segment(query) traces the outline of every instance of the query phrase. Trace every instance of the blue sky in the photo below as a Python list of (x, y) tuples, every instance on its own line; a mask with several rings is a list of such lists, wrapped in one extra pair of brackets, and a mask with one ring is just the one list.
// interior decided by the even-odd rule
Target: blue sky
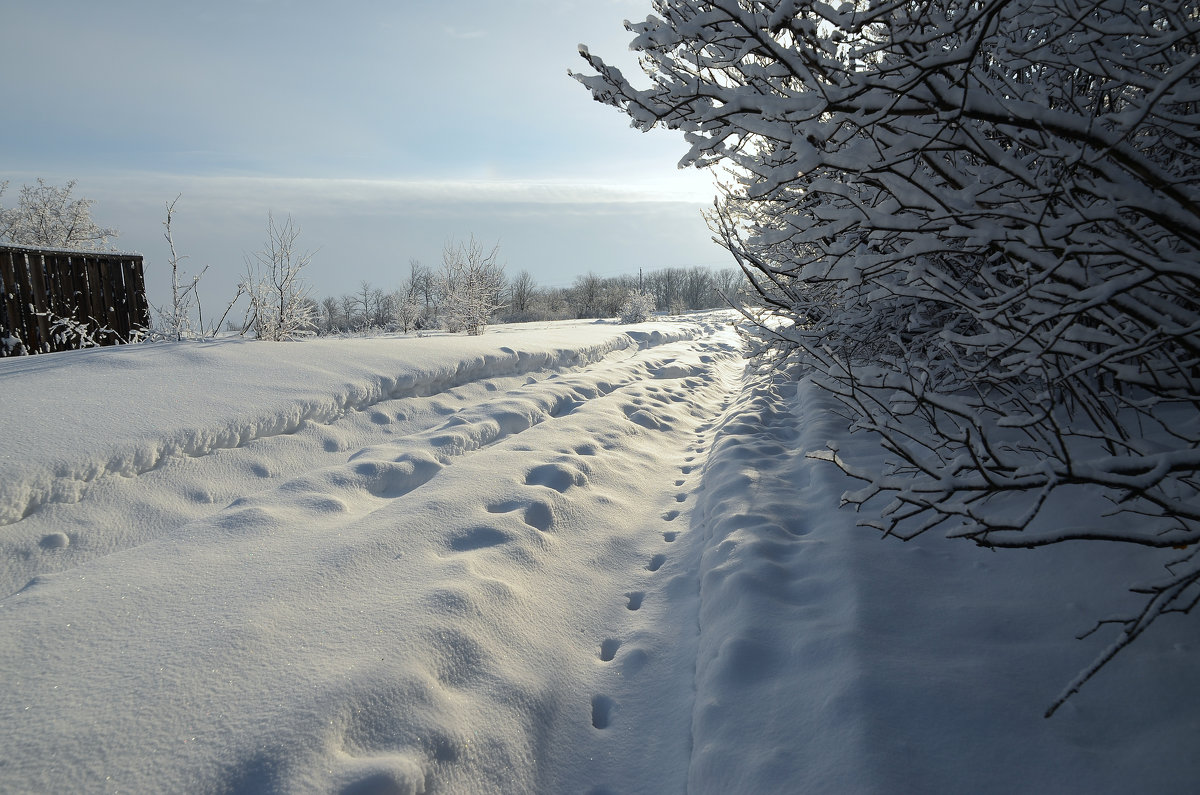
[(8, 204), (23, 182), (78, 180), (78, 193), (96, 200), (95, 217), (122, 232), (116, 246), (146, 255), (151, 300), (160, 300), (166, 284), (163, 205), (178, 194), (175, 240), (192, 271), (209, 264), (201, 294), (210, 305), (226, 300), (247, 255), (261, 245), (268, 211), (296, 218), (305, 247), (318, 250), (307, 275), (317, 296), (352, 292), (363, 279), (385, 288), (396, 287), (411, 258), (436, 266), (445, 242), (470, 236), (499, 245), (510, 272), (528, 269), (541, 284), (566, 285), (584, 271), (615, 274), (668, 265), (730, 265), (699, 216), (714, 194), (708, 175), (674, 168), (687, 147), (678, 133), (633, 131), (620, 113), (599, 105), (565, 73), (586, 66), (576, 53), (579, 42), (628, 70), (637, 70), (621, 21), (649, 14), (649, 0), (380, 1), (220, 0), (190, 4), (136, 0), (19, 0), (6, 6), (0, 33), (0, 69), (10, 77), (0, 90), (6, 121), (0, 128)]

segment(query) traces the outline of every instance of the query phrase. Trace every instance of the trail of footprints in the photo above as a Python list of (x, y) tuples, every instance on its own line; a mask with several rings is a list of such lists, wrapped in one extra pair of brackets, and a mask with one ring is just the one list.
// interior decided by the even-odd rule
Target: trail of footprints
[[(708, 421), (697, 427), (695, 443), (688, 448), (688, 453), (680, 470), (685, 477), (674, 481), (675, 487), (682, 487), (697, 467), (696, 458), (707, 449), (705, 441), (707, 433), (715, 423)], [(618, 706), (616, 700), (605, 694), (593, 695), (591, 703), (592, 726), (597, 730), (607, 730), (612, 724)], [(603, 663), (613, 663), (622, 645), (620, 638), (610, 638), (603, 639), (599, 648), (599, 660)], [(625, 592), (626, 609), (632, 612), (640, 610), (646, 597), (646, 591)], [(655, 574), (668, 562), (668, 554), (661, 552), (653, 554), (644, 567), (645, 572)], [(679, 509), (670, 509), (660, 516), (664, 523), (672, 523), (682, 514)], [(674, 543), (678, 538), (681, 531), (670, 529), (662, 531), (663, 543)], [(675, 496), (676, 503), (683, 503), (689, 498), (689, 493), (681, 492)], [(721, 406), (722, 412), (728, 401)]]
[[(556, 497), (576, 488), (586, 488), (593, 471), (588, 458), (611, 446), (601, 442), (582, 444), (528, 470), (524, 479), (525, 486), (535, 488), (522, 497), (484, 505), (490, 514), (513, 514), (536, 533), (553, 533), (556, 522)], [(690, 494), (682, 490), (700, 467), (699, 460), (707, 448), (706, 440), (715, 423), (707, 419), (695, 429), (696, 439), (688, 448), (679, 469), (681, 477), (674, 480), (674, 487), (681, 490), (674, 498), (679, 507), (664, 511), (660, 516), (662, 545), (673, 544), (684, 531), (673, 529)], [(486, 523), (463, 529), (446, 541), (451, 553), (472, 553), (501, 548), (517, 539), (516, 532)], [(641, 667), (648, 655), (634, 644), (625, 644), (620, 637), (607, 637), (599, 642), (598, 658), (601, 665), (621, 665), (627, 678)], [(595, 692), (591, 699), (590, 710), (593, 731), (607, 731), (618, 718), (620, 706), (616, 698), (606, 692)], [(631, 402), (636, 408), (623, 410), (630, 421), (649, 429), (667, 430), (676, 419), (657, 406), (653, 412), (640, 408), (646, 401), (635, 397)], [(450, 643), (444, 650), (444, 659), (462, 661), (449, 668), (456, 678), (465, 677), (479, 667), (477, 654), (464, 643), (457, 645)], [(638, 577), (655, 577), (671, 561), (667, 551), (653, 551), (638, 572)], [(436, 762), (451, 762), (457, 759), (458, 751), (450, 740), (437, 740), (425, 750)], [(624, 607), (631, 613), (640, 611), (648, 598), (653, 598), (651, 589), (638, 589), (624, 593)], [(661, 405), (678, 401), (674, 396), (651, 395)], [(578, 406), (568, 401), (562, 401), (557, 405), (569, 412)], [(731, 398), (726, 397), (717, 411), (719, 416), (727, 407)], [(600, 396), (616, 390), (616, 386), (597, 390)], [(455, 597), (442, 592), (442, 597), (454, 602)], [(439, 643), (446, 645), (443, 637), (439, 635)]]

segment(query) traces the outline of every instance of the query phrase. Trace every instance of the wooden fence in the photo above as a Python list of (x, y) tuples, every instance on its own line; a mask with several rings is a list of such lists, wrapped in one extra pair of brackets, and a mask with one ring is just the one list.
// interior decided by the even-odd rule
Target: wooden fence
[(41, 248), (0, 244), (0, 355), (53, 352), (83, 347), (85, 340), (101, 345), (120, 344), (138, 336), (151, 324), (143, 274), (143, 257), (137, 254)]

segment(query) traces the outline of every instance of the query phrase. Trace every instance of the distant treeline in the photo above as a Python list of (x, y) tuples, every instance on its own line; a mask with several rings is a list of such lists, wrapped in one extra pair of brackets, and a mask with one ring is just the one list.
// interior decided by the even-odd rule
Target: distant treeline
[[(523, 322), (616, 316), (631, 291), (644, 293), (652, 297), (658, 311), (673, 314), (686, 311), (726, 306), (724, 295), (730, 295), (740, 287), (745, 277), (734, 267), (716, 270), (695, 266), (666, 268), (613, 277), (603, 277), (590, 273), (577, 277), (570, 287), (539, 287), (531, 274), (524, 270), (512, 277), (501, 276), (494, 296), (492, 322)], [(363, 280), (356, 292), (322, 299), (317, 305), (318, 332), (323, 334), (353, 332), (373, 328), (407, 331), (443, 327), (443, 292), (438, 271), (412, 260), (408, 273), (397, 290), (388, 291)]]

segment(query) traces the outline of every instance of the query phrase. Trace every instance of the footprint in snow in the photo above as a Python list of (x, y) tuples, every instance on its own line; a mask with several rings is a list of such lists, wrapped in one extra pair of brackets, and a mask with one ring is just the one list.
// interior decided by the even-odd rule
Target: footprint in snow
[(659, 570), (666, 561), (666, 554), (655, 554), (651, 559), (646, 567), (648, 571), (655, 572)]
[(670, 543), (674, 542), (678, 536), (678, 532), (674, 531), (668, 531), (663, 533), (663, 537), (665, 542)]
[(644, 592), (631, 592), (626, 594), (628, 601), (626, 606), (628, 610), (633, 611), (639, 610), (643, 602), (645, 594)]
[(548, 532), (553, 526), (555, 519), (553, 508), (546, 502), (538, 500), (532, 502), (524, 501), (508, 501), (489, 504), (484, 507), (489, 513), (500, 514), (523, 510), (522, 519), (527, 525), (542, 532)]
[(649, 430), (671, 430), (671, 425), (656, 418), (646, 410), (634, 405), (628, 405), (621, 408), (631, 422)]
[(498, 529), (486, 526), (482, 526), (467, 530), (455, 536), (449, 541), (449, 545), (452, 550), (458, 552), (466, 552), (501, 545), (511, 540), (509, 536)]
[(542, 532), (548, 532), (552, 527), (554, 523), (554, 516), (553, 511), (550, 505), (541, 501), (537, 501), (532, 503), (526, 508), (523, 519), (526, 524)]
[(614, 709), (616, 705), (615, 701), (609, 697), (601, 695), (593, 696), (592, 703), (592, 723), (595, 729), (605, 729), (610, 725)]
[(44, 550), (50, 551), (63, 549), (69, 546), (70, 542), (70, 538), (67, 534), (60, 532), (55, 532), (44, 535), (39, 542), (39, 546)]
[(603, 662), (609, 662), (614, 659), (617, 651), (621, 645), (621, 640), (610, 638), (605, 640), (601, 643), (599, 659)]
[(197, 489), (190, 492), (188, 496), (193, 502), (201, 504), (215, 504), (216, 498), (210, 489)]
[(573, 412), (584, 404), (580, 401), (564, 396), (559, 398), (549, 412), (550, 418), (561, 418)]
[(536, 467), (529, 471), (525, 481), (526, 485), (538, 485), (550, 488), (561, 493), (573, 486), (584, 486), (587, 482), (587, 478), (582, 472), (569, 468), (561, 464), (553, 463)]
[(666, 521), (673, 521), (680, 515), (680, 511), (676, 510), (670, 510), (662, 515), (662, 519)]

